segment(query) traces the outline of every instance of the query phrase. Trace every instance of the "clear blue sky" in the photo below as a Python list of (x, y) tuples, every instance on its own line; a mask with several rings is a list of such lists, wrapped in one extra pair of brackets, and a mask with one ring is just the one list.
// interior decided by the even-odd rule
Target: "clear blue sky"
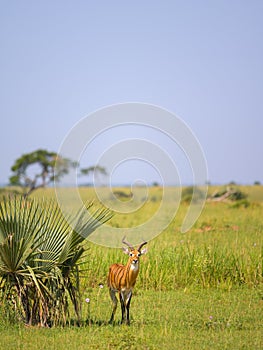
[[(154, 104), (170, 110), (184, 120), (200, 141), (207, 159), (209, 178), (212, 183), (225, 183), (233, 180), (239, 183), (252, 183), (256, 180), (263, 182), (263, 63), (263, 1), (222, 0), (212, 1), (58, 1), (15, 1), (0, 1), (0, 92), (1, 138), (0, 183), (7, 183), (13, 161), (23, 154), (41, 148), (57, 151), (64, 137), (80, 119), (98, 109), (112, 104), (134, 101)], [(127, 182), (131, 171), (127, 165), (116, 176), (116, 182)], [(92, 165), (92, 154), (89, 161), (86, 166)]]

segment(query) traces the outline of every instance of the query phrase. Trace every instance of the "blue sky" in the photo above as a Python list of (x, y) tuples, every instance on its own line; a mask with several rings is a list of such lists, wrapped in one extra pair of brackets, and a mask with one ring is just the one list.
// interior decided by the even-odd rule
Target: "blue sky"
[[(171, 111), (183, 120), (198, 138), (206, 156), (210, 182), (215, 183), (225, 183), (233, 180), (239, 183), (252, 183), (256, 180), (263, 182), (262, 149), (263, 113), (262, 93), (263, 89), (263, 1), (248, 1), (131, 1), (24, 1), (0, 1), (0, 89), (1, 141), (0, 183), (7, 183), (13, 161), (23, 154), (41, 148), (57, 151), (66, 135), (78, 121), (96, 110), (112, 104), (128, 102), (139, 102), (153, 104)], [(116, 174), (115, 181), (121, 183), (132, 181), (134, 164), (126, 164)], [(155, 180), (154, 175), (147, 171), (144, 164), (139, 175), (150, 181)], [(91, 153), (83, 166), (91, 166), (95, 159)], [(182, 182), (188, 182), (188, 175), (184, 175), (184, 165), (182, 165)], [(122, 138), (130, 135), (123, 130)], [(158, 135), (154, 142), (158, 143)]]

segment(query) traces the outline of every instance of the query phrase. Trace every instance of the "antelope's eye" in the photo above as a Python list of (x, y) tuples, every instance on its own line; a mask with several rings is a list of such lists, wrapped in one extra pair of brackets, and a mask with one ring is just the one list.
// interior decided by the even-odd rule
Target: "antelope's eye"
[(140, 251), (137, 255), (139, 257), (141, 255)]
[(133, 255), (133, 253), (130, 252), (129, 255), (131, 258)]

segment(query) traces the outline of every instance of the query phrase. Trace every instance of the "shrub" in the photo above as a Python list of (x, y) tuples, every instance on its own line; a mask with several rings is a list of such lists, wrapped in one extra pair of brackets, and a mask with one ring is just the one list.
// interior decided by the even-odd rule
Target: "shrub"
[(88, 222), (83, 223), (84, 210), (75, 217), (77, 230), (73, 230), (61, 212), (57, 204), (53, 201), (46, 203), (17, 197), (13, 199), (5, 197), (0, 204), (0, 272), (1, 282), (0, 289), (1, 303), (11, 305), (16, 314), (28, 325), (50, 326), (54, 324), (66, 324), (69, 313), (69, 300), (71, 300), (76, 314), (79, 319), (81, 308), (78, 289), (79, 269), (80, 259), (84, 252), (82, 241), (100, 225), (111, 217), (110, 213), (104, 209), (95, 212)]
[(183, 188), (182, 193), (182, 201), (188, 203), (192, 201), (195, 203), (199, 201), (204, 199), (204, 193), (200, 188), (193, 186), (190, 186)]

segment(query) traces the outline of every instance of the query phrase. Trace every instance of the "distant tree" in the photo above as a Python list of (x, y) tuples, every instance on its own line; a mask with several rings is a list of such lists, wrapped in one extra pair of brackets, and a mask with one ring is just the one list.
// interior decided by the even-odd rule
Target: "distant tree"
[(236, 182), (232, 180), (233, 181), (230, 181), (228, 185), (236, 185)]
[(105, 168), (97, 165), (98, 166), (92, 166), (85, 168), (80, 169), (81, 176), (82, 175), (87, 176), (91, 174), (92, 174), (96, 177), (98, 177), (100, 175), (107, 175), (107, 172)]
[(255, 180), (254, 185), (261, 185), (260, 181), (256, 181)]
[(69, 172), (70, 167), (75, 167), (77, 164), (68, 159), (62, 157), (55, 152), (50, 152), (46, 150), (40, 149), (33, 152), (23, 155), (15, 161), (14, 165), (11, 168), (13, 175), (9, 179), (11, 185), (21, 186), (23, 188), (24, 196), (28, 196), (31, 192), (40, 188), (44, 188), (55, 180), (59, 181), (61, 177)]
[(188, 186), (182, 189), (182, 202), (190, 203), (191, 202), (196, 203), (200, 201), (205, 199), (205, 195), (203, 191), (199, 188), (195, 186)]

